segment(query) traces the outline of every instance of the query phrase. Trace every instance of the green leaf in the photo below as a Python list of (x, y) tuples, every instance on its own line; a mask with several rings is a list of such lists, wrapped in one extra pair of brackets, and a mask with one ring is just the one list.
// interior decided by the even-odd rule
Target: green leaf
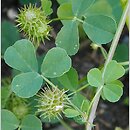
[(79, 37), (78, 30), (78, 26), (76, 21), (73, 21), (66, 23), (62, 28), (58, 34), (56, 38), (56, 45), (57, 47), (61, 47), (61, 48), (65, 49), (68, 55), (74, 55), (78, 52), (79, 48)]
[(113, 59), (119, 62), (124, 62), (129, 60), (129, 49), (128, 45), (124, 43), (125, 44), (120, 44), (118, 45), (114, 54), (114, 55)]
[(20, 4), (24, 5), (27, 4), (31, 4), (29, 3), (34, 4), (40, 0), (20, 0)]
[(104, 84), (103, 91), (104, 96), (108, 101), (113, 102), (117, 102), (119, 100), (123, 93), (123, 89), (122, 86), (118, 85), (120, 84), (112, 83), (107, 83), (105, 86)]
[(48, 52), (45, 57), (41, 66), (41, 71), (43, 76), (50, 78), (60, 77), (61, 76), (65, 73), (68, 72), (71, 67), (71, 58), (69, 57), (64, 49), (57, 47), (55, 47), (50, 50)]
[(18, 128), (19, 124), (19, 121), (13, 113), (5, 109), (4, 108), (1, 112), (1, 118), (2, 128), (1, 126), (2, 130), (16, 130), (14, 129)]
[(92, 4), (93, 4), (95, 0), (72, 0), (72, 9), (75, 15), (76, 16), (80, 16), (85, 14), (86, 13), (86, 9), (87, 11), (89, 7), (90, 8)]
[(118, 24), (120, 20), (121, 16), (123, 12), (121, 5), (121, 4), (120, 0), (107, 0), (110, 5), (112, 9), (112, 14), (113, 14), (115, 19), (117, 23)]
[(103, 15), (91, 15), (93, 16), (88, 16), (85, 20), (83, 24), (83, 27), (85, 32), (92, 41), (98, 44), (105, 44), (109, 42), (113, 39), (116, 29), (116, 24), (115, 22), (111, 17)]
[[(59, 18), (73, 18), (74, 16), (73, 12), (72, 11), (72, 7), (71, 3), (65, 3), (61, 5), (60, 5), (57, 11), (57, 14)], [(63, 25), (64, 24), (70, 22), (70, 20), (62, 20)]]
[(88, 72), (87, 76), (88, 82), (91, 86), (97, 87), (101, 87), (102, 85), (102, 75), (100, 70), (96, 68), (93, 69), (92, 69)]
[[(112, 82), (111, 83), (111, 84), (115, 84), (121, 87), (123, 87), (124, 86), (122, 82), (120, 80), (116, 80)], [(104, 93), (102, 93), (101, 96), (103, 100), (107, 100), (106, 99), (104, 95)]]
[(32, 115), (28, 115), (24, 117), (21, 124), (21, 130), (42, 130), (42, 123), (41, 122), (36, 116)]
[(85, 124), (86, 123), (81, 116), (78, 116), (73, 118), (75, 122), (81, 125)]
[(57, 0), (59, 4), (68, 3), (66, 2), (71, 2), (71, 0)]
[(80, 114), (77, 110), (70, 108), (66, 109), (62, 112), (64, 113), (66, 117), (71, 118), (75, 117), (80, 115)]
[(73, 68), (72, 67), (69, 71), (62, 76), (58, 78), (58, 81), (66, 88), (72, 91), (75, 91), (77, 89), (78, 85), (78, 76), (77, 71)]
[(17, 75), (19, 76), (14, 77), (13, 81), (12, 82), (12, 91), (18, 95), (20, 97), (24, 98), (28, 98), (34, 96), (40, 89), (43, 81), (41, 77), (38, 73), (34, 72), (27, 72), (29, 73), (24, 73)]
[(8, 49), (7, 47), (6, 53), (5, 51), (4, 58), (6, 63), (13, 68), (21, 71), (24, 72), (38, 71), (38, 65), (35, 53), (35, 51), (34, 47), (31, 42), (25, 39), (20, 40), (16, 41), (14, 45), (9, 47)]
[(15, 25), (10, 22), (6, 21), (3, 21), (1, 27), (1, 32), (2, 30), (1, 35), (1, 41), (2, 39), (1, 44), (2, 45), (1, 48), (2, 55), (4, 55), (5, 50), (10, 46), (13, 45), (14, 42), (20, 39), (20, 35), (17, 28), (16, 29)]
[(117, 62), (113, 60), (114, 61), (110, 61), (107, 66), (104, 74), (104, 81), (105, 83), (110, 82), (111, 82), (118, 79), (124, 75), (125, 74), (125, 70), (122, 65), (118, 64)]
[(8, 99), (10, 96), (12, 92), (10, 86), (6, 87), (8, 86), (2, 86), (1, 89), (1, 104), (2, 108), (5, 108), (6, 103), (8, 100)]
[(108, 2), (107, 0), (99, 0), (95, 1), (95, 3), (90, 7), (92, 8), (89, 8), (86, 12), (85, 16), (93, 15), (98, 14), (106, 15), (109, 16), (113, 16), (112, 13), (112, 8)]
[(89, 106), (89, 100), (85, 99), (87, 98), (82, 95), (78, 93), (77, 93), (73, 96), (72, 103), (78, 107), (81, 111), (86, 112)]
[(51, 15), (53, 11), (51, 7), (52, 6), (52, 2), (49, 0), (41, 0), (42, 8), (42, 9), (46, 16), (50, 15), (50, 13)]

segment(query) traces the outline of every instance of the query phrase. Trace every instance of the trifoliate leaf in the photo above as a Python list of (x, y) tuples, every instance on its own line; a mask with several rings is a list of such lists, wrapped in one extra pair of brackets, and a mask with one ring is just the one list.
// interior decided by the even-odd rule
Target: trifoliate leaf
[(103, 91), (104, 96), (108, 101), (113, 102), (117, 102), (119, 100), (123, 93), (123, 89), (122, 86), (118, 85), (120, 84), (112, 83), (107, 83), (105, 86), (104, 84)]
[(42, 124), (40, 120), (40, 118), (39, 120), (36, 116), (32, 115), (28, 115), (24, 117), (21, 123), (21, 130), (42, 130)]
[(40, 89), (42, 84), (43, 80), (39, 74), (35, 72), (27, 72), (29, 73), (24, 73), (20, 74), (15, 77), (14, 78), (12, 82), (12, 91), (17, 95), (20, 97), (27, 98), (34, 96)]
[(79, 41), (78, 26), (77, 21), (73, 21), (66, 23), (62, 28), (58, 34), (56, 38), (56, 46), (59, 47), (60, 47), (66, 50), (68, 55), (74, 55), (78, 52), (79, 48)]
[(19, 70), (23, 72), (29, 72), (36, 71), (37, 73), (38, 69), (38, 65), (37, 61), (34, 47), (31, 42), (25, 39), (20, 40), (16, 41), (14, 45), (9, 47), (9, 49), (8, 47), (4, 55), (5, 62), (10, 66), (15, 69)]
[(86, 17), (85, 22), (84, 20), (83, 27), (85, 32), (92, 41), (98, 44), (105, 44), (111, 41), (113, 38), (115, 34), (116, 28), (116, 24), (115, 22), (111, 17), (103, 15), (94, 15)]
[(71, 67), (71, 58), (69, 57), (64, 49), (57, 47), (55, 47), (53, 48), (47, 52), (46, 56), (45, 57), (41, 66), (41, 71), (43, 76), (50, 78), (60, 77), (61, 76), (65, 73), (68, 72)]
[(102, 82), (102, 75), (100, 70), (96, 68), (93, 68), (95, 69), (91, 69), (88, 73), (87, 76), (88, 82), (91, 86), (96, 87), (101, 87), (103, 85)]
[(125, 74), (125, 70), (122, 65), (119, 64), (115, 61), (113, 60), (109, 62), (105, 70), (104, 77), (104, 81), (105, 83), (110, 82), (111, 82), (118, 79), (124, 75)]
[(17, 129), (19, 125), (19, 121), (13, 113), (8, 110), (4, 109), (1, 111), (1, 118), (2, 128), (1, 126), (2, 130), (13, 130)]

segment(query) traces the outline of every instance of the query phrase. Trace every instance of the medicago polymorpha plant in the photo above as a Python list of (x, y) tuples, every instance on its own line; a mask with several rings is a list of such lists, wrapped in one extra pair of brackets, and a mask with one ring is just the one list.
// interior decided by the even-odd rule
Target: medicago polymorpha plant
[[(50, 19), (49, 17), (53, 12), (52, 7), (51, 9), (52, 4), (50, 0), (41, 0), (41, 7), (37, 7), (36, 5), (29, 4), (28, 6), (24, 6), (20, 11), (16, 19), (17, 27), (18, 25), (20, 31), (24, 34), (26, 39), (22, 39), (15, 42), (12, 46), (8, 47), (4, 54), (4, 59), (7, 64), (14, 69), (18, 70), (21, 72), (13, 78), (11, 85), (11, 89), (15, 94), (21, 98), (28, 98), (36, 96), (37, 105), (35, 106), (37, 110), (35, 111), (34, 115), (26, 115), (20, 122), (11, 112), (4, 109), (2, 111), (2, 115), (6, 114), (9, 119), (12, 118), (11, 123), (16, 125), (11, 126), (11, 130), (18, 128), (24, 130), (27, 128), (33, 130), (41, 130), (42, 128), (41, 120), (43, 121), (50, 122), (53, 120), (59, 120), (63, 125), (63, 118), (66, 117), (72, 119), (76, 122), (80, 124), (84, 124), (86, 130), (91, 130), (94, 126), (93, 122), (95, 115), (96, 109), (101, 95), (104, 100), (108, 100), (110, 102), (117, 102), (123, 94), (123, 83), (119, 79), (125, 74), (125, 70), (122, 63), (120, 63), (112, 59), (120, 37), (123, 28), (125, 23), (128, 11), (128, 4), (127, 2), (119, 22), (115, 19), (111, 12), (104, 9), (100, 10), (99, 8), (99, 4), (97, 0), (74, 0), (58, 1), (60, 5), (57, 11), (58, 18)], [(99, 68), (92, 68), (86, 75), (86, 82), (82, 87), (82, 84), (79, 84), (77, 71), (73, 67), (71, 57), (77, 53), (79, 49), (79, 26), (81, 26), (88, 37), (94, 44), (96, 48), (101, 48), (105, 61), (103, 66)], [(41, 43), (45, 44), (44, 40), (51, 38), (51, 31), (53, 28), (50, 24), (58, 20), (62, 22), (63, 26), (56, 36), (55, 43), (56, 46), (50, 49), (46, 54), (43, 59), (41, 66), (39, 67), (36, 52)], [(79, 92), (89, 86), (93, 88), (94, 87), (97, 91), (92, 99), (88, 99)], [(102, 44), (106, 44), (112, 41), (110, 49), (108, 53), (106, 51), (102, 46)], [(3, 130), (10, 130), (10, 124), (7, 125), (4, 121)], [(66, 124), (67, 129), (71, 130), (72, 128)], [(39, 116), (40, 120), (35, 116)], [(33, 126), (30, 125), (34, 122)], [(3, 121), (5, 118), (3, 115)]]

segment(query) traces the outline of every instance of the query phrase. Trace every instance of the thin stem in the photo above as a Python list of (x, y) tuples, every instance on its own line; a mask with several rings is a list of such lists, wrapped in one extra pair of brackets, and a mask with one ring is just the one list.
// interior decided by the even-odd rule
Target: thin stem
[(73, 17), (57, 17), (59, 18), (55, 18), (50, 21), (49, 22), (49, 23), (61, 20), (73, 20), (75, 18)]
[(103, 86), (101, 86), (96, 93), (94, 97), (91, 102), (87, 111), (87, 115), (89, 115), (90, 110), (93, 104), (93, 103), (97, 97), (97, 96), (102, 90)]
[[(116, 48), (121, 34), (124, 26), (125, 24), (126, 19), (129, 8), (129, 2), (128, 2), (125, 10), (124, 11), (122, 16), (117, 30), (115, 36), (111, 45), (107, 59), (105, 63), (105, 64), (102, 77), (104, 80), (104, 74), (106, 70), (106, 68), (108, 64), (112, 59)], [(100, 91), (94, 101), (92, 107), (88, 120), (88, 122), (90, 122), (92, 124), (95, 117), (96, 110), (97, 108), (101, 93), (101, 91)], [(93, 128), (88, 124), (86, 124), (86, 130), (90, 130)]]
[(61, 20), (76, 20), (82, 23), (84, 22), (84, 21), (76, 17), (58, 17), (60, 18), (55, 18), (51, 20), (50, 20), (48, 24), (52, 22), (58, 21)]
[(62, 125), (67, 129), (65, 130), (73, 130), (68, 124), (61, 119), (59, 120)]
[(70, 96), (76, 93), (81, 91), (87, 87), (89, 86), (89, 84), (85, 84), (85, 85), (81, 87), (77, 90), (76, 91), (69, 94), (68, 96)]
[(101, 46), (99, 46), (101, 51), (103, 55), (105, 60), (107, 59), (107, 53), (105, 49)]
[(55, 88), (57, 87), (50, 81), (45, 77), (42, 75), (40, 76), (51, 86)]
[(129, 67), (125, 69), (125, 73), (128, 73), (129, 71)]
[(124, 61), (126, 62), (119, 62), (119, 64), (125, 66), (129, 65), (129, 61)]

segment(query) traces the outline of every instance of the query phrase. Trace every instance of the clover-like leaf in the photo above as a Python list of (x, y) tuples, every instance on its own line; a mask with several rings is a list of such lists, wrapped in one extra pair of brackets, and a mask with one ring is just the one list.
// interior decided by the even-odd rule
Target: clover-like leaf
[(45, 57), (41, 66), (41, 69), (42, 75), (48, 78), (53, 78), (62, 76), (64, 73), (68, 72), (71, 67), (71, 59), (67, 54), (67, 53), (64, 49), (57, 47), (55, 47), (53, 48), (47, 52), (46, 56)]
[[(73, 20), (74, 15), (72, 11), (72, 4), (70, 3), (65, 3), (61, 5), (60, 5), (57, 11), (57, 14), (59, 18), (68, 18), (68, 20), (62, 20), (62, 23), (65, 24), (72, 21), (70, 21), (71, 19), (72, 18)], [(70, 20), (69, 19), (70, 17)]]
[(64, 110), (63, 113), (64, 113), (66, 117), (71, 118), (81, 115), (80, 114), (77, 110), (70, 108), (68, 108)]
[[(122, 43), (123, 44), (118, 44), (118, 45), (114, 54), (114, 55), (113, 59), (117, 61), (118, 62), (124, 62), (129, 60), (129, 49), (128, 44)], [(126, 55), (123, 55), (124, 54)]]
[(14, 129), (18, 128), (19, 124), (19, 121), (16, 117), (11, 111), (4, 109), (1, 111), (1, 121), (2, 125), (1, 126), (2, 130), (16, 130)]
[(11, 24), (13, 23), (7, 21), (3, 21), (1, 27), (1, 32), (2, 30), (1, 37), (1, 41), (2, 39), (1, 44), (2, 45), (1, 48), (2, 55), (3, 55), (6, 49), (10, 46), (14, 44), (14, 42), (20, 39), (20, 35), (17, 28), (13, 25), (15, 24)]
[(109, 62), (105, 70), (104, 77), (104, 81), (105, 83), (110, 82), (111, 82), (118, 79), (124, 75), (125, 74), (125, 70), (122, 65), (119, 64), (115, 61), (113, 60)]
[(24, 73), (20, 74), (15, 77), (14, 78), (12, 82), (12, 91), (17, 95), (20, 97), (24, 98), (28, 98), (34, 96), (40, 89), (43, 82), (43, 80), (39, 74), (35, 72), (27, 72), (29, 73)]
[(77, 89), (78, 85), (78, 76), (77, 71), (73, 68), (72, 67), (69, 71), (60, 77), (58, 79), (59, 82), (66, 88), (70, 90), (75, 91)]
[(10, 66), (15, 69), (19, 70), (23, 72), (27, 72), (38, 71), (38, 65), (35, 53), (35, 51), (34, 47), (31, 42), (25, 39), (20, 40), (16, 41), (14, 45), (13, 45), (8, 48), (7, 49), (4, 55), (5, 62)]
[(86, 9), (87, 11), (89, 7), (90, 9), (90, 7), (94, 2), (96, 0), (72, 0), (72, 9), (75, 15), (76, 16), (80, 16), (80, 18), (82, 14), (83, 16), (86, 12)]
[(101, 87), (103, 85), (102, 80), (102, 75), (100, 70), (96, 68), (93, 68), (95, 69), (91, 69), (88, 73), (87, 75), (88, 83), (92, 86), (97, 87)]
[(61, 48), (65, 49), (68, 55), (73, 55), (77, 53), (79, 49), (79, 38), (78, 29), (78, 25), (76, 21), (72, 21), (67, 23), (62, 27), (62, 28), (58, 34), (56, 38), (56, 42), (55, 42), (57, 47), (61, 47)]
[(98, 44), (105, 44), (109, 42), (113, 39), (116, 29), (116, 22), (111, 17), (103, 15), (94, 15), (86, 17), (85, 22), (84, 20), (83, 27), (85, 32), (92, 41)]
[(44, 130), (42, 128), (42, 124), (40, 120), (40, 118), (39, 120), (36, 116), (32, 115), (28, 115), (24, 117), (21, 123), (21, 130)]
[(123, 93), (123, 89), (122, 86), (116, 83), (106, 83), (108, 84), (104, 85), (103, 89), (103, 93), (105, 98), (106, 99), (111, 102), (117, 102), (119, 100)]
[(112, 16), (112, 7), (110, 5), (107, 0), (97, 0), (99, 1), (95, 1), (93, 5), (87, 10), (85, 16), (93, 15), (97, 14), (108, 15), (108, 16)]
[(46, 16), (50, 15), (53, 11), (51, 7), (52, 5), (52, 4), (51, 0), (41, 0), (42, 8), (42, 9)]

